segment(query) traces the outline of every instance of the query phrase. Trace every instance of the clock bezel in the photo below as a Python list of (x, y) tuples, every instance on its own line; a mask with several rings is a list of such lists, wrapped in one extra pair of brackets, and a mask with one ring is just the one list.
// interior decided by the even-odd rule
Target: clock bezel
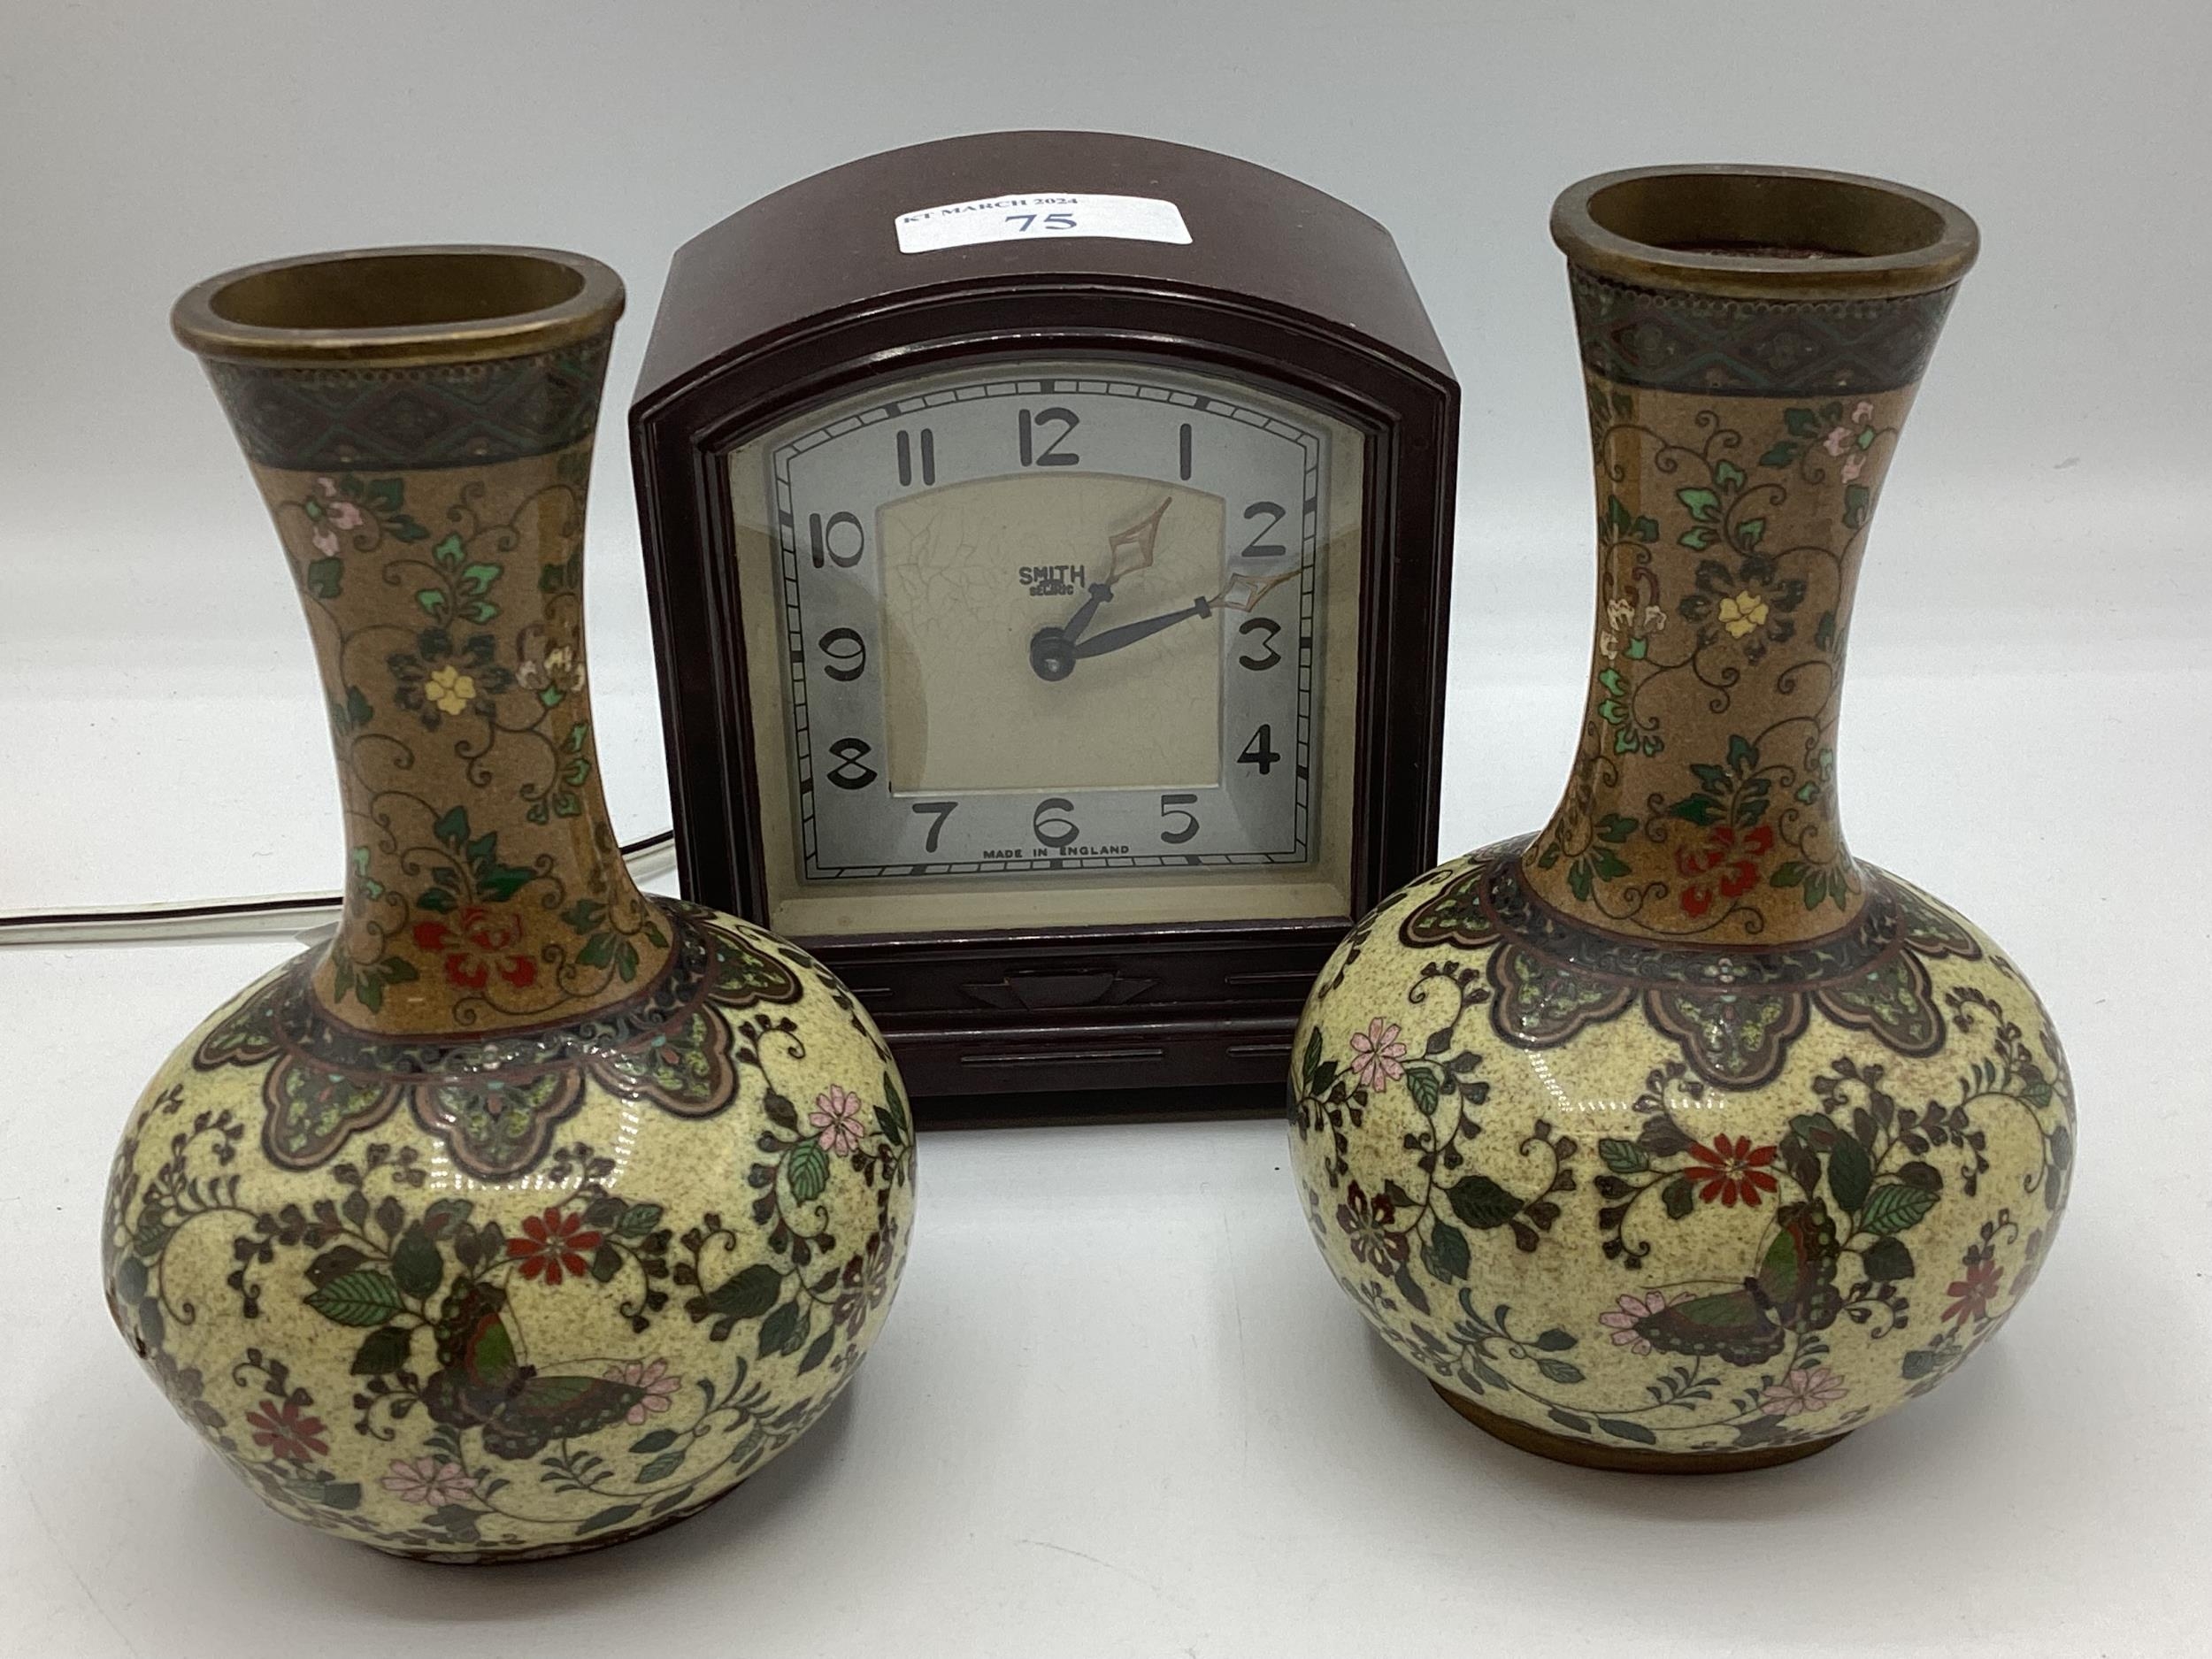
[[(813, 951), (865, 1002), (897, 1055), (925, 1120), (967, 1114), (941, 1097), (1017, 1094), (1057, 1118), (1099, 1115), (1089, 1092), (1206, 1088), (1176, 1110), (1250, 1110), (1279, 1102), (1291, 1034), (1310, 980), (1352, 919), (1434, 862), (1458, 388), (1439, 349), (1425, 358), (1389, 344), (1346, 318), (1372, 306), (1372, 293), (1347, 293), (1339, 307), (1194, 286), (1146, 267), (1146, 245), (1062, 242), (1040, 263), (1028, 247), (986, 264), (1061, 265), (927, 280), (940, 255), (885, 269), (911, 285), (881, 287), (804, 316), (803, 326), (740, 335), (730, 347), (659, 377), (652, 361), (631, 425), (678, 845), (685, 893), (694, 899), (757, 920), (768, 915), (765, 861), (726, 456), (808, 409), (892, 378), (994, 360), (1121, 357), (1250, 382), (1337, 418), (1363, 438), (1350, 864), (1348, 914), (1320, 918), (871, 934), (795, 941)], [(1215, 163), (1248, 198), (1251, 174), (1379, 229), (1292, 180), (1205, 152), (1097, 134), (993, 134), (855, 163), (855, 169), (912, 158), (899, 169), (926, 180), (926, 151), (1048, 140), (1170, 152), (1185, 169)], [(710, 296), (681, 294), (681, 257), (654, 339), (657, 356), (680, 304), (695, 312)], [(702, 335), (696, 314), (675, 319), (678, 355)], [(928, 205), (930, 186), (901, 182), (907, 206)]]

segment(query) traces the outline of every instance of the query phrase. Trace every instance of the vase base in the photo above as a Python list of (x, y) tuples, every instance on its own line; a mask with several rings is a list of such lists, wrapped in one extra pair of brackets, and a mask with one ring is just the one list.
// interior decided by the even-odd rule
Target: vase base
[(577, 1540), (493, 1553), (445, 1552), (371, 1545), (372, 1548), (400, 1559), (439, 1566), (492, 1567), (559, 1559), (602, 1550), (646, 1537), (699, 1515), (746, 1484), (741, 1480), (698, 1502), (641, 1525), (611, 1530), (600, 1535)]
[(1605, 1471), (1677, 1475), (1720, 1474), (1764, 1469), (1799, 1461), (1838, 1444), (1849, 1432), (1808, 1441), (1740, 1451), (1706, 1451), (1675, 1453), (1605, 1446), (1542, 1430), (1489, 1409), (1432, 1381), (1430, 1386), (1455, 1411), (1494, 1437), (1521, 1450), (1562, 1463)]

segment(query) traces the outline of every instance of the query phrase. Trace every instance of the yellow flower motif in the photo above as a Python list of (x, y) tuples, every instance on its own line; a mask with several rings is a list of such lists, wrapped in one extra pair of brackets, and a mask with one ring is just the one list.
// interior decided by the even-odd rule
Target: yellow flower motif
[(1733, 596), (1722, 598), (1717, 608), (1717, 618), (1729, 634), (1740, 639), (1765, 625), (1769, 617), (1769, 606), (1753, 592), (1746, 591)]
[(473, 679), (449, 664), (437, 669), (429, 678), (425, 687), (425, 695), (447, 715), (457, 715), (464, 711), (477, 695), (477, 688)]

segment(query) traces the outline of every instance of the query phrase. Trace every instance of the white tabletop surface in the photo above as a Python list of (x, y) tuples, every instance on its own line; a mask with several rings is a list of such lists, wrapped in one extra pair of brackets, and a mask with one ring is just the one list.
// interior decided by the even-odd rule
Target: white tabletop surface
[(2212, 1655), (2212, 488), (2208, 488), (2204, 73), (2212, 11), (2186, 0), (2024, 9), (2014, 0), (1503, 7), (1418, 0), (1223, 4), (833, 6), (241, 0), (140, 8), (0, 2), (0, 909), (216, 897), (327, 886), (341, 847), (312, 664), (266, 524), (200, 373), (164, 329), (173, 296), (224, 266), (301, 249), (443, 239), (550, 243), (601, 254), (629, 277), (593, 503), (589, 626), (603, 776), (626, 837), (667, 822), (621, 418), (671, 250), (744, 201), (851, 156), (952, 132), (1037, 125), (1149, 132), (1251, 157), (1343, 196), (1392, 227), (1467, 388), (1442, 848), (1532, 829), (1556, 799), (1580, 714), (1592, 576), (1586, 436), (1562, 272), (1542, 228), (1551, 195), (1578, 175), (1657, 159), (1751, 158), (1888, 173), (1966, 203), (1987, 233), (1887, 486), (1861, 593), (1840, 752), (1853, 848), (1951, 900), (1998, 938), (2043, 992), (2073, 1058), (2082, 1118), (2071, 1212), (2032, 1296), (1999, 1337), (1932, 1395), (1800, 1465), (1702, 1480), (1563, 1469), (1495, 1444), (1448, 1411), (1336, 1290), (1303, 1228), (1275, 1122), (926, 1134), (910, 1271), (859, 1381), (810, 1436), (718, 1507), (664, 1534), (569, 1563), (475, 1571), (405, 1565), (269, 1514), (173, 1416), (105, 1319), (96, 1260), (100, 1192), (125, 1112), (172, 1042), (288, 947), (280, 941), (0, 950), (0, 1646), (5, 1659), (280, 1659), (425, 1655), (1041, 1659), (1956, 1654), (2019, 1659)]
[[(2073, 1055), (2082, 1109), (2079, 1175), (2065, 1229), (2035, 1293), (2000, 1337), (1936, 1394), (1801, 1465), (1709, 1480), (1609, 1475), (1558, 1467), (1494, 1443), (1455, 1417), (1372, 1335), (1331, 1281), (1303, 1229), (1274, 1121), (926, 1134), (912, 1263), (879, 1348), (818, 1430), (721, 1505), (665, 1534), (569, 1563), (473, 1571), (414, 1567), (313, 1535), (266, 1512), (171, 1415), (105, 1320), (94, 1260), (99, 1194), (122, 1114), (164, 1050), (206, 1010), (290, 949), (284, 941), (0, 951), (0, 1224), (10, 1356), (0, 1379), (0, 1648), (27, 1655), (267, 1656), (406, 1650), (459, 1639), (476, 1653), (1175, 1655), (1493, 1652), (2170, 1654), (2212, 1651), (2209, 1203), (2198, 1164), (2211, 1104), (2200, 1052), (2212, 917), (2202, 768), (2212, 676), (2191, 649), (2212, 601), (2200, 550), (2180, 561), (2169, 603), (2099, 614), (1996, 609), (1978, 635), (1931, 643), (1911, 627), (1913, 576), (1870, 577), (1845, 749), (1856, 847), (1948, 896), (1990, 927), (2042, 988)], [(143, 790), (214, 717), (235, 744), (300, 743), (302, 787), (323, 789), (311, 702), (275, 684), (241, 690), (219, 718), (193, 698), (58, 703), (34, 774), (70, 733), (108, 824), (135, 824), (142, 856), (108, 871), (109, 897), (185, 895), (207, 868), (190, 828), (237, 808), (176, 780), (166, 818), (148, 816)], [(1571, 732), (1579, 674), (1571, 656), (1517, 655), (1476, 615), (1453, 680), (1448, 848), (1511, 831), (1542, 813)], [(1975, 501), (1926, 501), (1878, 534), (1908, 563), (1997, 534)], [(320, 795), (264, 838), (280, 886), (315, 879)], [(1577, 585), (1578, 524), (1531, 527)], [(2175, 534), (2138, 505), (2132, 534)], [(641, 719), (612, 699), (602, 725)]]

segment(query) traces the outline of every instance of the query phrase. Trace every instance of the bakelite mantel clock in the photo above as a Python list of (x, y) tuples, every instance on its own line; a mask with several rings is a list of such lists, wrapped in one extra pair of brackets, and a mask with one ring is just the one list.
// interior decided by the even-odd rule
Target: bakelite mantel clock
[(686, 244), (673, 261), (631, 418), (683, 883), (692, 897), (762, 922), (815, 952), (862, 997), (892, 1042), (925, 1118), (1240, 1110), (1277, 1102), (1308, 984), (1351, 919), (1433, 862), (1458, 388), (1394, 243), (1380, 225), (1323, 193), (1261, 167), (1197, 149), (1105, 134), (1027, 132), (955, 138), (858, 160), (768, 196)]

